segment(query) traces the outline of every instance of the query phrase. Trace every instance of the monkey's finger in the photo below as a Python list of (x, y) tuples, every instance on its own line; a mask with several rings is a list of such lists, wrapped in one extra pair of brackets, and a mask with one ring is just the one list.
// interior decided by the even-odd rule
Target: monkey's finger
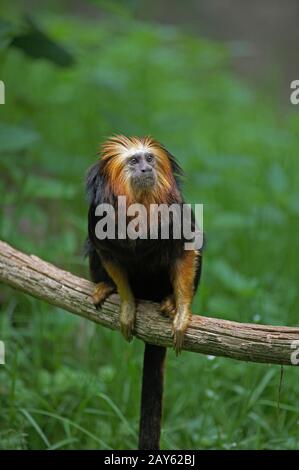
[(174, 328), (173, 331), (173, 347), (177, 357), (181, 352), (183, 347), (185, 331), (180, 329)]
[(92, 295), (92, 299), (94, 304), (97, 309), (99, 309), (107, 298), (110, 295), (115, 291), (115, 287), (112, 286), (104, 282), (101, 282), (96, 285)]
[(161, 302), (160, 307), (161, 314), (169, 318), (173, 319), (176, 313), (175, 303), (173, 297), (174, 296), (169, 296)]
[(129, 342), (131, 342), (133, 338), (133, 328), (134, 324), (122, 323), (121, 321), (120, 326), (121, 332), (124, 338)]
[(127, 341), (131, 341), (133, 336), (133, 332), (135, 321), (135, 302), (122, 301), (121, 305), (120, 318), (120, 328), (122, 333), (124, 337)]

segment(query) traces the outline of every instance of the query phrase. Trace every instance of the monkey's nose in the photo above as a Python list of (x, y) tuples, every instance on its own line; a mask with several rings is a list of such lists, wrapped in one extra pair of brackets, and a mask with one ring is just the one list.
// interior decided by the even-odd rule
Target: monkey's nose
[(151, 172), (152, 170), (153, 169), (149, 166), (147, 167), (140, 168), (142, 169), (140, 170), (144, 173), (145, 172)]

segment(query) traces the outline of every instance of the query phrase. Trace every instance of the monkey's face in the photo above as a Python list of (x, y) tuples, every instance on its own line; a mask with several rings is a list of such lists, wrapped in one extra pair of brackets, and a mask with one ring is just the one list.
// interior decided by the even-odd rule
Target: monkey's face
[(180, 194), (177, 187), (172, 167), (179, 168), (173, 157), (168, 152), (161, 144), (150, 137), (128, 137), (119, 135), (110, 138), (103, 144), (102, 159), (104, 163), (104, 171), (112, 192), (115, 196), (122, 195), (126, 195), (132, 203), (145, 197), (148, 203), (150, 200), (154, 203), (164, 203), (170, 199), (180, 199)]
[(126, 172), (127, 172), (130, 184), (133, 190), (150, 190), (155, 186), (157, 178), (156, 165), (155, 157), (152, 153), (148, 152), (138, 152), (127, 158), (128, 159), (126, 163)]

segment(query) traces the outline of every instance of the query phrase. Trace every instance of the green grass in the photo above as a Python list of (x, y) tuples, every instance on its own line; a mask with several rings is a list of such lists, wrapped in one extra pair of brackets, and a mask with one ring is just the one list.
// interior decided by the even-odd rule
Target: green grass
[[(95, 23), (47, 14), (38, 19), (53, 38), (66, 46), (76, 57), (76, 66), (62, 69), (44, 60), (35, 60), (12, 48), (1, 52), (1, 78), (6, 84), (6, 104), (0, 108), (0, 237), (22, 250), (31, 252), (79, 275), (88, 276), (81, 248), (85, 239), (87, 206), (84, 196), (84, 172), (95, 159), (99, 143), (112, 133), (151, 134), (164, 143), (180, 161), (186, 172), (185, 193), (189, 202), (204, 202), (204, 220), (207, 242), (201, 288), (193, 305), (196, 313), (239, 321), (298, 326), (299, 197), (298, 186), (299, 118), (278, 111), (265, 96), (237, 80), (230, 71), (228, 51), (218, 44), (186, 35), (174, 28), (136, 22), (129, 18), (114, 18)], [(136, 340), (128, 346), (118, 334), (99, 327), (3, 286), (0, 299), (0, 337), (6, 344), (6, 366), (0, 366), (0, 447), (4, 449), (136, 449), (143, 344)], [(278, 410), (280, 367), (244, 363), (184, 352), (178, 359), (171, 350), (168, 355), (162, 449), (298, 449), (299, 430), (298, 381), (297, 370), (285, 367)]]

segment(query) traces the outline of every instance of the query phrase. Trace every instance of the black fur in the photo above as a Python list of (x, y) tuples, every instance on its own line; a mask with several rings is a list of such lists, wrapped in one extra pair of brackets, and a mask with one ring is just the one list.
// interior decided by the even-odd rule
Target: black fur
[[(89, 257), (91, 277), (94, 282), (108, 281), (112, 282), (102, 265), (101, 259), (110, 259), (119, 264), (126, 270), (133, 293), (136, 298), (160, 302), (168, 295), (172, 293), (170, 274), (173, 263), (182, 255), (186, 241), (183, 237), (178, 240), (172, 238), (172, 225), (169, 229), (170, 239), (166, 240), (159, 238), (157, 240), (145, 239), (129, 240), (131, 239), (99, 240), (95, 234), (95, 226), (99, 219), (95, 214), (96, 205), (103, 203), (109, 203), (115, 206), (116, 198), (112, 193), (104, 169), (104, 162), (98, 162), (89, 169), (86, 180), (86, 190), (89, 203), (88, 224), (88, 239), (86, 243), (86, 253)], [(179, 187), (182, 170), (172, 155), (169, 156), (176, 180)], [(200, 280), (201, 259), (199, 255), (197, 272), (194, 284), (195, 291)], [(196, 223), (193, 215), (193, 229)], [(170, 226), (172, 223), (172, 217), (170, 217)]]
[[(96, 206), (101, 203), (110, 203), (115, 207), (116, 199), (111, 190), (105, 171), (105, 162), (101, 161), (92, 166), (88, 172), (86, 180), (86, 190), (89, 203), (88, 224), (88, 237), (85, 247), (86, 253), (89, 257), (90, 272), (93, 281), (97, 283), (103, 281), (114, 284), (103, 267), (102, 260), (110, 259), (119, 264), (126, 270), (133, 293), (136, 299), (146, 299), (159, 302), (173, 292), (170, 275), (173, 264), (183, 253), (185, 240), (183, 237), (178, 240), (172, 238), (165, 240), (160, 238), (156, 240), (140, 239), (133, 241), (129, 239), (123, 240), (98, 240), (95, 234), (95, 227), (99, 218), (95, 216)], [(155, 450), (159, 449), (159, 444), (162, 410), (163, 383), (164, 365), (166, 354), (166, 348), (153, 345), (145, 344), (139, 441), (139, 449), (146, 449)], [(168, 155), (179, 191), (182, 171), (174, 157), (165, 150)], [(198, 256), (197, 270), (194, 282), (194, 291), (196, 290), (200, 279), (202, 257)], [(194, 214), (192, 212), (192, 223), (194, 231), (195, 225)], [(168, 233), (173, 234), (171, 225)], [(173, 222), (171, 216), (170, 226)]]
[(143, 370), (147, 373), (143, 373), (141, 400), (139, 441), (138, 450), (159, 450), (160, 432), (161, 430), (160, 425), (162, 416), (164, 372), (164, 367), (166, 356), (166, 348), (145, 343)]

